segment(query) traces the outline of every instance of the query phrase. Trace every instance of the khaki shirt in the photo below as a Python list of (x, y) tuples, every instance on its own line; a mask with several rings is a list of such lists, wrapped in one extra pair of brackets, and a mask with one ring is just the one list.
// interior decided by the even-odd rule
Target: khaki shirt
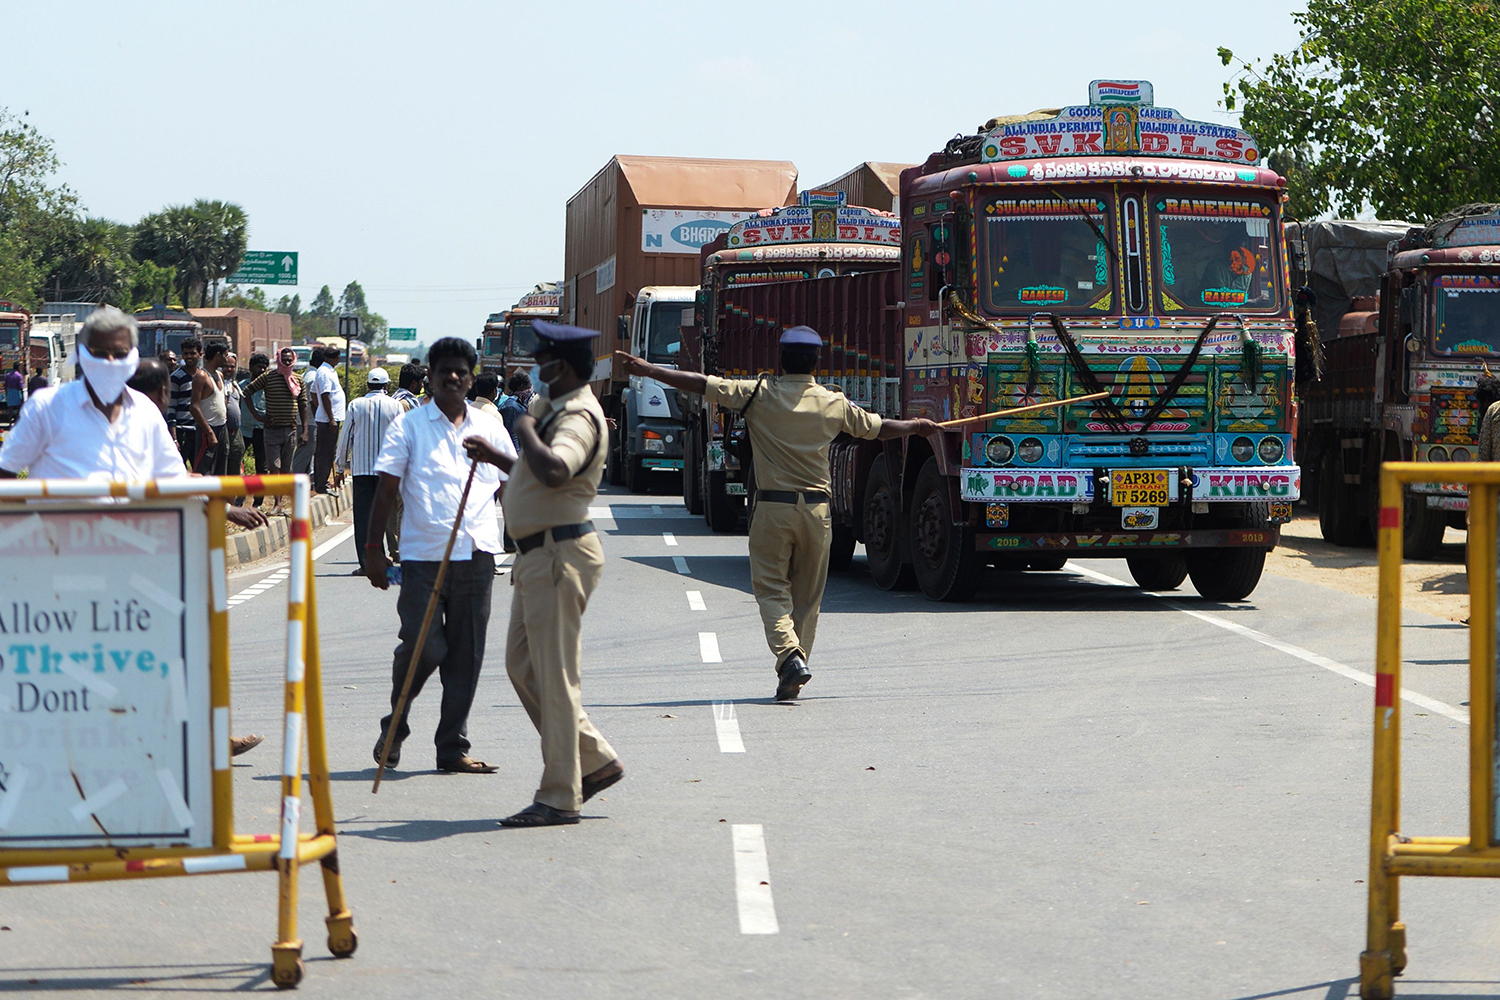
[(546, 486), (534, 475), (523, 452), (516, 462), (502, 497), (507, 531), (513, 539), (519, 539), (551, 527), (580, 523), (589, 520), (588, 510), (596, 495), (606, 462), (608, 442), (599, 438), (606, 425), (602, 408), (590, 388), (583, 386), (557, 399), (534, 398), (527, 412), (538, 421), (538, 435), (563, 459), (573, 476), (557, 489)]
[(749, 401), (758, 379), (726, 379), (709, 375), (704, 398), (741, 413), (749, 403), (747, 419), (754, 456), (756, 489), (791, 491), (818, 490), (831, 491), (829, 453), (832, 440), (843, 431), (856, 438), (873, 439), (879, 435), (882, 418), (855, 405), (841, 393), (817, 384), (812, 375), (783, 375), (766, 377), (752, 405)]

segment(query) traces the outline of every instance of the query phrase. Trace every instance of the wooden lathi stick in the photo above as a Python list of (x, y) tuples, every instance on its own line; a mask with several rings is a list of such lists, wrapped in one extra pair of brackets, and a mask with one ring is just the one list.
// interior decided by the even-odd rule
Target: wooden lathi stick
[(996, 411), (975, 416), (942, 422), (937, 425), (944, 428), (952, 428), (1009, 416), (1104, 398), (1111, 394), (1107, 391), (1100, 392), (1071, 398), (1033, 404), (1015, 408)]

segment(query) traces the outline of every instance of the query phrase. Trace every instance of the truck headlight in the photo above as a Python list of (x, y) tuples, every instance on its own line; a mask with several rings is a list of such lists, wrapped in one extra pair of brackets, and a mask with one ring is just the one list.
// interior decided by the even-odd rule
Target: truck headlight
[(1263, 464), (1275, 464), (1281, 459), (1284, 453), (1284, 445), (1279, 438), (1267, 436), (1259, 442), (1258, 454)]
[(1237, 462), (1250, 462), (1255, 455), (1255, 444), (1249, 437), (1242, 437), (1235, 438), (1231, 444), (1231, 455)]
[(1010, 461), (1014, 453), (1014, 447), (1009, 439), (1001, 436), (993, 436), (986, 441), (985, 450), (986, 458), (991, 465), (1002, 466)]
[(1018, 450), (1018, 456), (1023, 463), (1034, 464), (1042, 458), (1044, 450), (1041, 440), (1029, 436), (1021, 441)]
[(1449, 453), (1445, 446), (1438, 445), (1430, 448), (1427, 453), (1426, 457), (1428, 461), (1439, 462), (1445, 462), (1449, 460)]

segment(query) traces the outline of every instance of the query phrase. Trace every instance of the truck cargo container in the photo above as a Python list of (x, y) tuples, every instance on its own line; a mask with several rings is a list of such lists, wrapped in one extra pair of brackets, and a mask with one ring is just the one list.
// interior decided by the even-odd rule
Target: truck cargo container
[[(749, 377), (776, 368), (777, 345), (756, 331), (771, 316), (798, 315), (829, 342), (829, 365), (819, 377), (840, 387), (852, 400), (885, 415), (895, 416), (898, 408), (901, 288), (896, 274), (901, 256), (899, 219), (888, 213), (847, 205), (843, 190), (803, 190), (795, 207), (762, 212), (738, 224), (704, 248), (701, 288), (683, 363), (684, 368), (733, 377)], [(715, 531), (734, 530), (744, 509), (747, 483), (728, 441), (739, 428), (734, 415), (695, 395), (686, 399), (687, 418), (683, 491), (688, 511), (702, 514)], [(837, 553), (852, 552), (852, 535), (841, 529), (836, 540)], [(867, 280), (834, 282), (829, 279), (868, 273)]]
[[(598, 331), (593, 388), (618, 429), (612, 433), (608, 468), (611, 483), (623, 482), (633, 459), (649, 457), (654, 461), (680, 465), (681, 406), (675, 391), (654, 383), (633, 385), (612, 354), (631, 345), (634, 321), (650, 322), (650, 308), (643, 315), (633, 307), (642, 289), (656, 288), (652, 302), (666, 302), (662, 288), (697, 287), (702, 246), (757, 209), (791, 204), (796, 197), (796, 166), (786, 161), (725, 160), (615, 155), (567, 204), (562, 314), (565, 322)], [(649, 418), (678, 428), (670, 452), (643, 454), (646, 426), (632, 399), (638, 395), (651, 411), (650, 400), (659, 398), (666, 413)]]
[(241, 365), (246, 365), (251, 354), (259, 351), (272, 357), (281, 347), (290, 346), (293, 338), (290, 314), (236, 307), (191, 309), (188, 314), (202, 324), (206, 335), (213, 330), (227, 338)]
[[(1494, 205), (1466, 206), (1427, 226), (1337, 221), (1305, 224), (1299, 233), (1306, 244), (1306, 279), (1317, 297), (1314, 309), (1324, 357), (1322, 378), (1300, 384), (1299, 454), (1309, 467), (1323, 538), (1341, 545), (1369, 544), (1378, 525), (1378, 473), (1383, 461), (1467, 461), (1474, 457), (1481, 416), (1472, 398), (1475, 381), (1493, 359), (1500, 366), (1500, 210)], [(1414, 484), (1406, 493), (1402, 544), (1408, 558), (1433, 556), (1448, 525), (1463, 526), (1467, 502), (1465, 488), (1456, 484)]]
[[(1059, 569), (1070, 556), (1124, 557), (1137, 584), (1153, 590), (1174, 590), (1188, 577), (1209, 600), (1240, 600), (1253, 590), (1301, 487), (1292, 452), (1290, 392), (1295, 352), (1281, 213), (1285, 180), (1263, 165), (1257, 140), (1239, 129), (1193, 121), (1155, 104), (1145, 81), (1094, 81), (1088, 104), (990, 120), (973, 135), (960, 135), (900, 178), (902, 261), (897, 277), (867, 273), (754, 287), (752, 345), (739, 347), (756, 368), (770, 367), (779, 333), (792, 325), (855, 325), (840, 297), (867, 311), (861, 341), (874, 345), (900, 328), (895, 415), (944, 421), (977, 417), (1018, 405), (1106, 393), (1103, 399), (950, 428), (938, 438), (885, 443), (837, 440), (832, 447), (833, 520), (862, 542), (874, 580), (887, 590), (915, 583), (930, 599), (951, 601), (972, 595), (987, 564)], [(868, 285), (895, 280), (883, 298)]]
[(865, 161), (858, 166), (833, 180), (816, 186), (815, 190), (830, 190), (843, 192), (847, 204), (899, 215), (899, 181), (901, 172), (915, 164), (872, 161)]

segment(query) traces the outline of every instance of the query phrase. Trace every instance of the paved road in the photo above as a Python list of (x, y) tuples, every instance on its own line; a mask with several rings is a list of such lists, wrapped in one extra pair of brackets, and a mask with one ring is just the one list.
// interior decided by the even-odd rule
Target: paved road
[[(1187, 590), (1169, 600), (1126, 587), (1123, 563), (1085, 560), (1056, 573), (997, 573), (975, 603), (951, 607), (872, 587), (861, 564), (831, 580), (810, 684), (801, 703), (780, 706), (748, 583), (744, 536), (710, 536), (672, 497), (602, 496), (608, 571), (586, 619), (585, 702), (625, 760), (627, 779), (587, 806), (579, 827), (505, 832), (494, 821), (528, 802), (541, 767), (535, 737), (505, 678), (499, 653), (509, 606), (508, 578), (497, 577), (491, 655), (470, 729), (477, 754), (501, 766), (493, 777), (430, 772), (435, 690), (418, 702), (402, 769), (372, 797), (370, 752), (384, 700), (395, 627), (394, 598), (351, 576), (352, 542), (338, 542), (319, 561), (318, 582), (343, 869), (362, 944), (352, 961), (325, 957), (317, 878), (304, 880), (305, 992), (322, 997), (504, 996), (713, 997), (1335, 998), (1356, 995), (1367, 859), (1373, 610), (1369, 599), (1303, 581), (1269, 577), (1247, 604), (1208, 607)], [(186, 996), (269, 986), (264, 968), (276, 919), (273, 878), (240, 876), (10, 889), (0, 900), (0, 990), (91, 997), (121, 990)], [(1406, 615), (1407, 687), (1426, 701), (1407, 705), (1406, 814), (1411, 832), (1460, 834), (1465, 826), (1466, 630), (1445, 618)], [(1403, 997), (1497, 994), (1500, 913), (1493, 886), (1411, 879), (1403, 893), (1412, 957)], [(278, 733), (284, 585), (274, 580), (233, 609), (236, 729)], [(240, 830), (275, 828), (279, 734), (235, 769)]]

